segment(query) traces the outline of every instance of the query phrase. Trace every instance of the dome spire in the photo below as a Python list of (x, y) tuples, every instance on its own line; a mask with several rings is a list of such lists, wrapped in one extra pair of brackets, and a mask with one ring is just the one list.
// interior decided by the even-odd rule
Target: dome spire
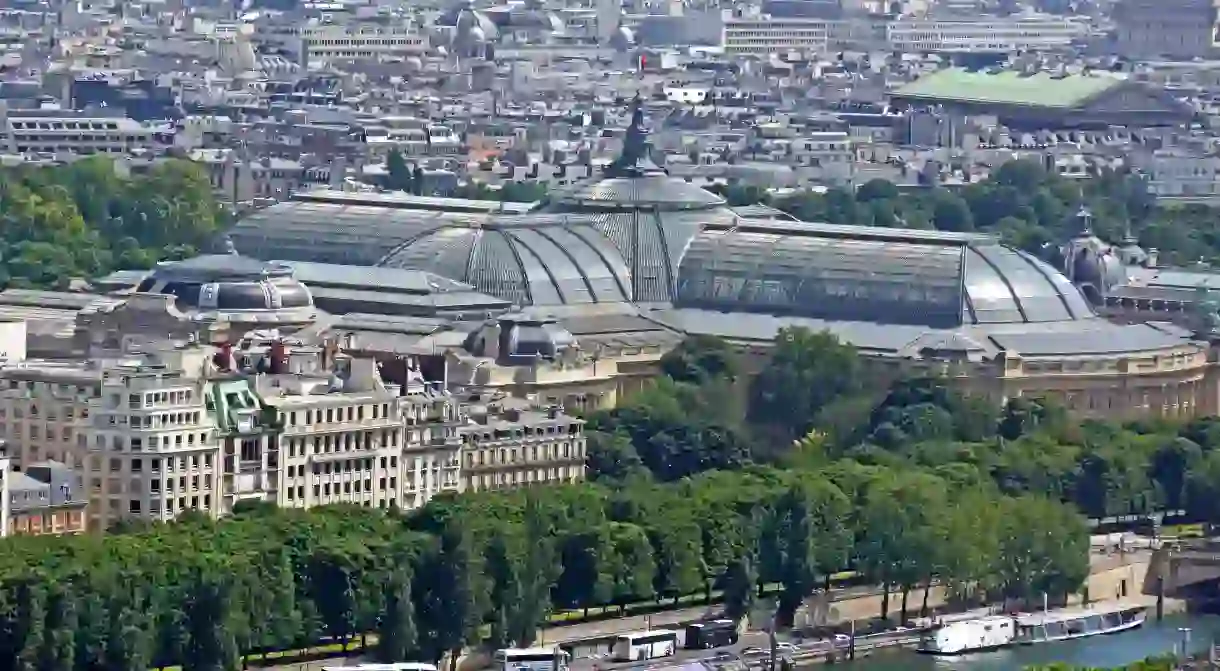
[(1090, 209), (1082, 203), (1077, 213), (1076, 217), (1080, 225), (1079, 236), (1084, 237), (1093, 235), (1092, 226), (1093, 215)]
[(621, 153), (605, 170), (610, 177), (632, 177), (654, 172), (662, 172), (651, 160), (647, 132), (644, 127), (643, 101), (637, 92), (631, 103), (632, 117), (624, 139)]

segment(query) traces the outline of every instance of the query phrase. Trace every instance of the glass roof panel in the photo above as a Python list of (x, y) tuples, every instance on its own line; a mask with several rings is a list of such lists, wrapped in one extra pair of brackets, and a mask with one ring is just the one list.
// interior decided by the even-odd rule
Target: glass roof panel
[(757, 232), (705, 231), (694, 238), (679, 271), (677, 305), (684, 307), (700, 307), (724, 310), (761, 311), (825, 319), (890, 323), (914, 323), (945, 326), (961, 322), (961, 248), (953, 245), (916, 245), (878, 240), (856, 240)]

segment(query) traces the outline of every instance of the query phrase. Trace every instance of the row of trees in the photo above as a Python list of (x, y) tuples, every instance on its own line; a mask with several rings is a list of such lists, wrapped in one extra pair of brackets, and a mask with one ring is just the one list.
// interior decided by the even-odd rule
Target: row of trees
[(1094, 214), (1093, 227), (1102, 238), (1118, 243), (1131, 230), (1145, 248), (1159, 248), (1163, 262), (1185, 266), (1201, 260), (1220, 264), (1220, 242), (1215, 238), (1215, 211), (1204, 205), (1158, 206), (1142, 177), (1118, 171), (1102, 171), (1087, 179), (1067, 179), (1047, 171), (1038, 161), (1020, 160), (1003, 163), (984, 181), (956, 189), (933, 187), (903, 190), (883, 179), (870, 180), (854, 190), (832, 188), (824, 193), (803, 192), (774, 199), (765, 190), (750, 186), (719, 187), (732, 206), (767, 202), (806, 221), (821, 221), (840, 224), (997, 233), (1009, 244), (1036, 254), (1054, 253), (1048, 248), (1078, 233), (1079, 224), (1073, 216), (1083, 204)]
[(736, 469), (755, 462), (815, 468), (840, 459), (898, 469), (917, 467), (964, 486), (991, 485), (1008, 495), (1038, 494), (1069, 502), (1090, 517), (1184, 509), (1197, 519), (1220, 520), (1220, 420), (1112, 422), (1071, 420), (1061, 407), (1045, 399), (1016, 398), (1001, 407), (986, 399), (963, 396), (937, 378), (884, 378), (852, 349), (828, 334), (792, 329), (781, 333), (768, 360), (755, 375), (745, 375), (741, 358), (725, 342), (707, 338), (689, 339), (662, 360), (667, 379), (613, 410), (590, 416), (589, 474), (593, 479), (622, 481), (640, 477), (671, 481), (710, 469)]
[(220, 232), (229, 218), (214, 198), (208, 176), (202, 166), (185, 160), (165, 160), (138, 174), (123, 175), (110, 158), (92, 157), (61, 166), (19, 166), (0, 169), (0, 286), (63, 288), (73, 277), (90, 278), (118, 269), (148, 268), (159, 259), (190, 257)]
[(788, 617), (828, 574), (851, 566), (900, 593), (904, 612), (913, 588), (936, 575), (964, 598), (998, 597), (1024, 599), (1076, 590), (1087, 573), (1086, 534), (1081, 518), (1056, 502), (1036, 497), (1007, 498), (993, 488), (956, 485), (935, 475), (843, 461), (813, 471), (755, 467), (734, 471), (712, 471), (674, 483), (639, 481), (614, 487), (591, 483), (534, 490), (442, 497), (409, 515), (352, 507), (284, 511), (258, 508), (219, 522), (196, 518), (104, 537), (14, 538), (0, 546), (0, 655), (22, 670), (139, 669), (180, 663), (187, 671), (236, 669), (242, 653), (301, 647), (323, 640), (345, 642), (376, 631), (378, 658), (434, 660), (470, 644), (529, 644), (554, 608), (574, 609), (667, 598), (723, 588), (731, 614), (747, 614), (761, 583), (779, 583), (781, 617)]

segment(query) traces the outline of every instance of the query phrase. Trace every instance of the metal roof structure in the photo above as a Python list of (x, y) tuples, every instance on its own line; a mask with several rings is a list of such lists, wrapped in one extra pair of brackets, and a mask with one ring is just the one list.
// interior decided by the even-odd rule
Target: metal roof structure
[(696, 212), (617, 212), (588, 215), (553, 215), (525, 221), (496, 221), (477, 226), (452, 226), (435, 229), (400, 247), (381, 260), (381, 266), (421, 269), (474, 285), (478, 290), (523, 305), (540, 305), (620, 302), (667, 302), (672, 300), (677, 266), (689, 243), (703, 225), (714, 222), (729, 227), (735, 218), (730, 211), (721, 209)]
[(997, 244), (975, 244), (942, 241), (938, 236), (900, 241), (870, 238), (865, 230), (859, 238), (830, 237), (799, 229), (790, 232), (702, 231), (691, 242), (677, 272), (676, 306), (739, 312), (757, 312), (836, 320), (951, 327), (967, 324), (1052, 322), (1091, 319), (1095, 316), (1079, 291), (1058, 272), (1028, 254)]
[(487, 213), (496, 212), (514, 214), (522, 214), (533, 210), (537, 204), (425, 196), (414, 195), (399, 191), (389, 192), (352, 192), (328, 189), (316, 189), (294, 193), (291, 197), (291, 201), (420, 210), (473, 213)]
[[(230, 235), (238, 250), (262, 258), (290, 259), (280, 263), (317, 276), (317, 295), (364, 304), (358, 312), (382, 311), (389, 294), (407, 295), (431, 283), (450, 283), (453, 297), (486, 295), (537, 314), (583, 344), (627, 347), (668, 346), (685, 334), (710, 334), (740, 340), (771, 340), (780, 326), (795, 325), (830, 331), (862, 349), (893, 357), (947, 351), (975, 360), (1010, 351), (1032, 356), (1073, 351), (1095, 354), (1165, 348), (1189, 342), (1189, 334), (1165, 328), (1115, 325), (1098, 317), (1078, 288), (1052, 266), (989, 235), (890, 228), (847, 226), (795, 221), (768, 208), (730, 209), (719, 196), (670, 175), (651, 161), (638, 105), (620, 157), (601, 174), (558, 193), (533, 211), (510, 213), (457, 205), (451, 213), (418, 206), (408, 199), (380, 205), (340, 198), (287, 201), (242, 219)], [(344, 325), (398, 350), (423, 352), (463, 345), (468, 337), (455, 320), (448, 331), (431, 332), (432, 322), (413, 328)], [(1070, 104), (1065, 97), (1034, 100), (1032, 91), (1022, 104)], [(352, 264), (337, 272), (316, 262)], [(446, 291), (428, 291), (426, 301), (445, 297)], [(1113, 83), (1090, 83), (1098, 93)], [(1075, 83), (1080, 96), (1087, 84)]]
[(745, 219), (756, 219), (769, 220), (776, 219), (790, 221), (797, 220), (792, 215), (771, 206), (759, 204), (732, 207), (732, 211), (738, 216)]
[(311, 292), (293, 276), (292, 269), (281, 264), (236, 255), (219, 254), (201, 256), (181, 261), (160, 262), (136, 287), (136, 291), (175, 296), (178, 309), (200, 318), (237, 323), (253, 322), (298, 325), (312, 321), (316, 313)]
[(609, 177), (590, 182), (581, 182), (551, 198), (551, 211), (570, 211), (574, 208), (608, 209), (657, 208), (664, 210), (698, 210), (723, 206), (725, 202), (721, 197), (692, 184), (670, 178), (662, 173), (631, 178)]
[(969, 70), (962, 68), (946, 68), (923, 76), (891, 93), (891, 97), (907, 99), (946, 100), (965, 102), (1051, 108), (1073, 108), (1083, 105), (1093, 98), (1123, 85), (1126, 80), (1110, 74), (1073, 74), (1061, 75), (1043, 72), (1029, 74), (1008, 70), (997, 72)]
[(396, 293), (429, 294), (451, 292), (474, 291), (473, 286), (423, 271), (378, 267), (356, 266), (298, 261), (274, 261), (291, 269), (297, 278), (314, 289), (326, 287), (366, 290), (373, 289), (390, 291)]

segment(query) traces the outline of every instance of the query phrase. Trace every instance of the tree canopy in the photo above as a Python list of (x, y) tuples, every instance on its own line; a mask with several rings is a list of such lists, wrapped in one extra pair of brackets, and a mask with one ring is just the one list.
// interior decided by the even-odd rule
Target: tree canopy
[[(936, 575), (969, 599), (1020, 598), (1052, 589), (1056, 595), (1075, 590), (1087, 572), (1084, 522), (1061, 503), (1033, 496), (1009, 497), (992, 487), (955, 483), (928, 472), (836, 461), (817, 469), (789, 469), (755, 465), (693, 473), (673, 482), (646, 479), (440, 496), (404, 516), (394, 511), (345, 506), (298, 510), (254, 507), (217, 522), (195, 517), (105, 536), (9, 538), (0, 547), (0, 656), (31, 662), (18, 668), (62, 670), (182, 665), (193, 669), (236, 669), (241, 654), (304, 647), (325, 639), (346, 644), (370, 632), (380, 635), (372, 653), (379, 659), (437, 660), (470, 644), (529, 645), (554, 609), (581, 609), (671, 598), (723, 588), (733, 614), (745, 614), (760, 584), (781, 584), (781, 615), (784, 619), (832, 573), (852, 568), (906, 592)], [(1004, 524), (980, 524), (977, 516), (988, 514)]]
[[(935, 578), (963, 603), (1056, 601), (1079, 588), (1088, 573), (1088, 532), (1083, 515), (1138, 511), (1178, 503), (1205, 516), (1216, 510), (1220, 429), (1213, 418), (1180, 424), (1070, 422), (1063, 410), (1044, 400), (1016, 398), (1000, 409), (960, 394), (944, 380), (924, 376), (887, 381), (843, 372), (864, 370), (856, 352), (827, 335), (792, 330), (781, 333), (759, 376), (742, 375), (742, 362), (723, 343), (699, 339), (683, 345), (665, 367), (673, 374), (614, 409), (589, 415), (590, 482), (526, 489), (446, 494), (409, 513), (342, 506), (293, 511), (253, 505), (218, 523), (195, 517), (104, 536), (10, 538), (0, 543), (0, 655), (46, 671), (179, 665), (193, 669), (234, 669), (241, 654), (379, 635), (373, 654), (380, 659), (437, 660), (468, 645), (529, 645), (554, 611), (657, 602), (721, 589), (730, 615), (747, 615), (762, 585), (779, 585), (778, 617), (782, 623), (833, 574), (848, 569), (887, 589), (880, 615), (908, 618), (908, 596)], [(792, 393), (778, 394), (760, 384), (792, 385)]]
[(823, 193), (809, 191), (774, 198), (755, 186), (731, 186), (718, 189), (732, 206), (766, 202), (803, 220), (840, 224), (993, 233), (1017, 248), (1054, 260), (1054, 245), (1080, 232), (1075, 215), (1083, 204), (1093, 213), (1092, 229), (1103, 238), (1117, 243), (1131, 232), (1144, 247), (1159, 249), (1162, 263), (1185, 266), (1202, 260), (1214, 265), (1220, 262), (1220, 236), (1216, 235), (1215, 210), (1203, 204), (1171, 205), (1157, 203), (1142, 177), (1125, 171), (1101, 170), (1085, 179), (1059, 177), (1034, 160), (1015, 160), (1000, 165), (983, 181), (959, 187), (923, 186), (903, 190), (880, 178), (862, 184), (854, 191), (834, 187)]
[(645, 476), (668, 481), (711, 469), (738, 469), (761, 463), (797, 468), (820, 467), (838, 460), (894, 468), (918, 468), (960, 485), (986, 485), (1010, 496), (1043, 495), (1069, 503), (1089, 518), (1185, 509), (1194, 518), (1220, 520), (1220, 420), (1210, 418), (1179, 422), (1071, 422), (1063, 408), (1048, 399), (1017, 396), (998, 408), (985, 398), (962, 395), (946, 381), (935, 377), (904, 377), (893, 380), (868, 373), (861, 355), (829, 334), (788, 328), (777, 336), (775, 347), (756, 375), (742, 375), (740, 362), (726, 354), (725, 343), (702, 338), (688, 340), (662, 363), (670, 376), (614, 409), (590, 414), (589, 474), (592, 479), (622, 481)]
[(172, 159), (155, 163), (146, 171), (123, 176), (113, 159), (92, 156), (63, 166), (23, 166), (0, 168), (0, 258), (0, 287), (65, 288), (70, 279), (98, 277), (116, 269), (150, 268), (157, 260), (187, 258), (194, 255), (227, 225), (228, 214), (217, 204), (205, 169), (187, 160)]

